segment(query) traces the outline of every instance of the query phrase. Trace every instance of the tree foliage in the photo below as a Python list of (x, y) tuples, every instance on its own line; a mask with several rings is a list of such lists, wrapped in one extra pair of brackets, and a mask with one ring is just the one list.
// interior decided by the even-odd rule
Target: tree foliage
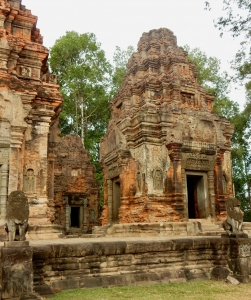
[(251, 120), (250, 116), (251, 110), (251, 102), (249, 103), (247, 102), (243, 111), (239, 114), (233, 117), (232, 121), (235, 126), (235, 131), (232, 140), (233, 144), (232, 145), (233, 174), (233, 180), (235, 188), (235, 193), (237, 198), (241, 200), (242, 208), (246, 214), (244, 216), (246, 221), (251, 221), (251, 213), (250, 209), (251, 205), (251, 149), (250, 130)]
[(101, 50), (100, 45), (96, 40), (95, 35), (91, 33), (79, 34), (72, 31), (59, 38), (51, 49), (50, 56), (50, 65), (53, 73), (58, 76), (58, 81), (61, 87), (61, 91), (64, 97), (63, 108), (60, 119), (62, 134), (75, 133), (81, 137), (84, 145), (90, 152), (93, 158), (97, 156), (97, 152), (100, 138), (104, 134), (107, 124), (109, 116), (109, 94), (107, 91), (109, 83), (109, 77), (111, 73), (111, 66), (105, 57), (105, 52)]
[[(224, 15), (218, 18), (216, 25), (221, 32), (221, 35), (223, 35), (223, 29), (227, 29), (231, 32), (234, 37), (244, 34), (247, 38), (250, 37), (251, 15), (251, 9), (250, 0), (222, 0), (222, 5), (223, 3), (222, 10)], [(210, 1), (205, 1), (206, 9), (211, 9)]]
[(184, 48), (188, 53), (188, 59), (195, 64), (195, 67), (198, 72), (198, 83), (204, 87), (207, 91), (215, 96), (214, 106), (214, 110), (216, 113), (229, 119), (234, 115), (239, 113), (239, 107), (237, 103), (229, 99), (228, 96), (230, 84), (231, 79), (229, 77), (226, 72), (221, 72), (220, 60), (215, 57), (207, 56), (207, 54), (198, 48), (191, 49), (188, 45), (185, 45)]
[[(245, 82), (247, 90), (251, 90), (251, 50), (250, 46), (251, 38), (251, 5), (250, 0), (222, 0), (222, 13), (223, 15), (219, 17), (215, 23), (215, 25), (220, 31), (220, 35), (222, 36), (224, 31), (229, 31), (233, 37), (241, 36), (243, 41), (240, 44), (240, 49), (236, 54), (235, 59), (232, 66), (237, 72), (237, 79)], [(205, 2), (207, 9), (211, 9), (210, 0)]]
[(120, 87), (125, 76), (127, 71), (127, 67), (126, 66), (129, 59), (135, 51), (133, 47), (132, 46), (128, 46), (126, 50), (122, 50), (120, 47), (116, 46), (116, 48), (115, 52), (113, 56), (114, 69), (112, 81), (113, 81), (113, 94), (115, 94), (118, 90)]

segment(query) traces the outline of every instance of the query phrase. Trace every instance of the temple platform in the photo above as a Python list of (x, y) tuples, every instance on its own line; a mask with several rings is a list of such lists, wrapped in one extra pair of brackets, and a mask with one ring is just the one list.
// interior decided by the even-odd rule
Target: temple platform
[[(233, 240), (228, 238), (199, 236), (195, 237), (168, 236), (156, 237), (152, 236), (132, 237), (121, 237), (82, 238), (41, 240), (33, 240), (28, 243), (33, 249), (34, 291), (44, 297), (49, 297), (55, 292), (60, 290), (93, 287), (103, 287), (123, 285), (141, 285), (145, 284), (182, 282), (192, 280), (225, 280), (229, 275), (233, 275), (228, 263), (231, 255), (231, 248), (234, 242), (238, 246), (241, 242), (244, 248), (250, 250), (246, 254), (250, 256), (251, 238), (246, 238)], [(0, 243), (1, 248), (5, 245)]]
[(97, 226), (93, 228), (93, 234), (101, 236), (112, 237), (117, 237), (121, 236), (126, 237), (141, 237), (154, 236), (158, 237), (165, 236), (219, 236), (224, 232), (221, 222), (215, 223), (210, 220), (198, 219), (192, 219), (186, 222), (171, 222), (149, 223), (137, 223), (117, 224), (102, 226)]

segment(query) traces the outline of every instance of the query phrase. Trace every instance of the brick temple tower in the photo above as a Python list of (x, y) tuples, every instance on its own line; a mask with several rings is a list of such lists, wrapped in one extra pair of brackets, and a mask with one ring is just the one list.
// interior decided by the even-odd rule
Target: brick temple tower
[(182, 48), (177, 46), (176, 38), (170, 30), (162, 28), (143, 34), (138, 44), (138, 50), (130, 59), (127, 66), (128, 70), (120, 90), (111, 102), (111, 117), (107, 132), (101, 142), (101, 162), (103, 167), (105, 191), (105, 203), (102, 218), (103, 225), (116, 223), (161, 222), (186, 221), (190, 219), (204, 219), (219, 220), (225, 216), (225, 199), (232, 195), (232, 183), (230, 150), (231, 144), (230, 139), (233, 133), (233, 127), (228, 120), (215, 114), (213, 110), (214, 97), (206, 92), (197, 82), (197, 72), (193, 63), (188, 61), (187, 54)]
[(99, 186), (95, 178), (95, 169), (90, 163), (90, 158), (79, 137), (69, 136), (61, 139), (58, 123), (63, 98), (60, 92), (56, 76), (50, 73), (48, 63), (49, 50), (43, 46), (43, 39), (39, 31), (36, 27), (37, 17), (32, 15), (31, 11), (21, 4), (22, 0), (0, 0), (0, 234), (5, 222), (7, 197), (12, 191), (21, 190), (25, 192), (29, 200), (30, 215), (29, 220), (29, 230), (30, 238), (40, 238), (42, 234), (45, 237), (56, 237), (63, 232), (70, 232), (75, 230), (80, 233), (86, 233), (94, 224), (98, 224), (98, 206)]
[(48, 62), (49, 50), (43, 46), (43, 39), (39, 31), (36, 27), (37, 17), (22, 5), (20, 0), (14, 0), (8, 1), (0, 0), (0, 191), (0, 223), (5, 222), (6, 208), (6, 202), (9, 194), (16, 190), (22, 190), (27, 194), (30, 204), (30, 224), (43, 225), (50, 225), (52, 214), (50, 210), (53, 199), (49, 199), (47, 194), (48, 166), (47, 148), (48, 144), (48, 135), (51, 127), (59, 115), (62, 98), (56, 76), (49, 73)]

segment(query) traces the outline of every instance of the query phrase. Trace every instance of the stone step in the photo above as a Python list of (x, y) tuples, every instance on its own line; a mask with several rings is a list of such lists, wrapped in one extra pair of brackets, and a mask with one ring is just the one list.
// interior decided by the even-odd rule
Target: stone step
[(202, 228), (202, 230), (205, 231), (210, 231), (219, 230), (223, 230), (223, 228), (217, 225), (204, 225), (203, 223)]
[(33, 294), (37, 295), (37, 298), (34, 299), (45, 299), (54, 297), (55, 295), (51, 288), (51, 287), (46, 284), (41, 284), (41, 282), (39, 286), (35, 286), (34, 289), (35, 293)]
[(67, 235), (63, 238), (78, 238), (81, 236), (78, 234), (70, 234), (68, 235)]
[(100, 233), (96, 234), (83, 234), (82, 233), (81, 238), (96, 238), (103, 237), (106, 235), (103, 233)]
[(221, 236), (222, 234), (223, 232), (224, 234), (224, 230), (220, 231), (204, 231), (197, 233), (197, 236)]

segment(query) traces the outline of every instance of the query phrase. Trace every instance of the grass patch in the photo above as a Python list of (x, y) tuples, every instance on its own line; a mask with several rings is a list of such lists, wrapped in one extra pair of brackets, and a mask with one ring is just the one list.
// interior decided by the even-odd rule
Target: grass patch
[(235, 286), (224, 282), (210, 281), (192, 281), (190, 282), (171, 284), (163, 284), (144, 286), (128, 286), (124, 287), (98, 288), (89, 288), (66, 291), (59, 292), (51, 299), (70, 300), (112, 300), (124, 299), (137, 300), (141, 299), (148, 300), (182, 300), (186, 299), (201, 300), (220, 300), (224, 299), (231, 300), (244, 300), (251, 299), (251, 284), (242, 284)]

